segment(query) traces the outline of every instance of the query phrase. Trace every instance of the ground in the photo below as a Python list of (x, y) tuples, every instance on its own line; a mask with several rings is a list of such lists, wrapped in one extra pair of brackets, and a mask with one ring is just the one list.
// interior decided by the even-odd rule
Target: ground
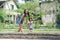
[[(60, 32), (60, 29), (34, 29), (31, 31), (36, 32), (48, 32), (46, 33), (57, 32), (55, 33)], [(0, 29), (0, 32), (17, 32), (18, 29)], [(29, 29), (23, 29), (23, 32), (29, 32)]]

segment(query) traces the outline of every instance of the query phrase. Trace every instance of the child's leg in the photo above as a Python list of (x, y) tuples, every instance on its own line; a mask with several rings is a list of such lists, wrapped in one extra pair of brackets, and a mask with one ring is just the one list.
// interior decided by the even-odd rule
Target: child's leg
[(29, 32), (32, 32), (32, 28), (28, 29), (31, 31)]
[(29, 31), (32, 32), (32, 30)]

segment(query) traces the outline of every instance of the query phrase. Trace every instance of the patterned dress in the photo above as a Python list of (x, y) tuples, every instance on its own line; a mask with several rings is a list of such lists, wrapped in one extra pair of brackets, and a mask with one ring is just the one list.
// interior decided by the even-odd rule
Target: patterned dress
[(16, 23), (19, 24), (20, 24), (20, 18), (21, 18), (19, 14), (16, 19)]

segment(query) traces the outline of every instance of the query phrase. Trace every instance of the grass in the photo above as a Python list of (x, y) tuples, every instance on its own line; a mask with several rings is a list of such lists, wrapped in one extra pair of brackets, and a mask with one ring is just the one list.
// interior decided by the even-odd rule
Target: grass
[[(50, 33), (48, 32), (52, 33), (50, 32), (56, 32), (56, 33), (60, 32), (60, 29), (34, 29), (31, 31), (36, 32), (45, 32)], [(0, 29), (0, 32), (17, 32), (18, 29)], [(23, 29), (23, 32), (29, 32), (29, 30), (27, 29)]]
[[(14, 24), (7, 24), (1, 23), (0, 26), (0, 32), (17, 32), (18, 28), (17, 30), (18, 26), (16, 23), (16, 25)], [(43, 25), (42, 28), (40, 27), (41, 28), (37, 27), (39, 29), (35, 29), (34, 27), (34, 24), (33, 27), (34, 29), (31, 31), (36, 32), (57, 32), (55, 33), (60, 32), (60, 29), (54, 29), (56, 28), (48, 29), (46, 26), (45, 29)], [(26, 29), (23, 29), (23, 32), (29, 32), (29, 31), (25, 25), (22, 27)], [(6, 29), (5, 30), (5, 28), (6, 28)], [(16, 28), (16, 29), (15, 30), (15, 28)]]

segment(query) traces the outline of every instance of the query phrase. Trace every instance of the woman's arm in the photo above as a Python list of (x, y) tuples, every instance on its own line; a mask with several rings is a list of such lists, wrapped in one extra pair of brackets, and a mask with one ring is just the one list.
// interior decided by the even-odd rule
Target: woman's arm
[(20, 20), (20, 21), (24, 19), (24, 14), (22, 14)]
[(28, 24), (27, 28), (29, 29), (29, 20), (28, 22), (27, 26)]

